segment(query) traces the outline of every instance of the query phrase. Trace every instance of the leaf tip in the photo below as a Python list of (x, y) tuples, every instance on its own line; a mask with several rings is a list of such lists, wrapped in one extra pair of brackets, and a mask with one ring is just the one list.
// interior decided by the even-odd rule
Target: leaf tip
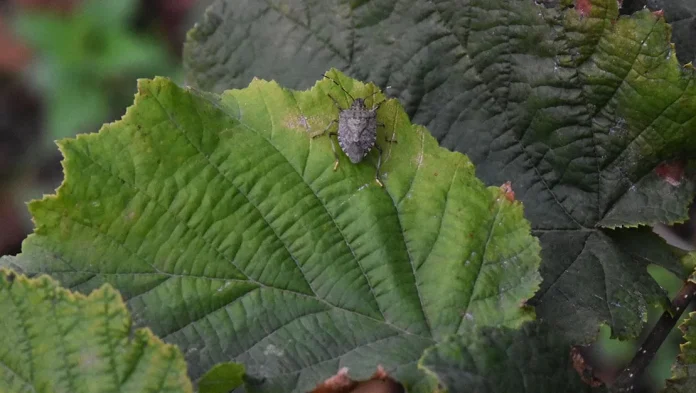
[(146, 96), (150, 95), (154, 91), (158, 91), (164, 88), (175, 84), (170, 78), (161, 76), (156, 76), (153, 78), (141, 78), (137, 79), (137, 87), (136, 104), (138, 96)]
[(512, 188), (511, 182), (507, 180), (507, 182), (500, 186), (500, 190), (504, 193), (503, 194), (508, 201), (513, 202), (515, 201), (515, 194)]

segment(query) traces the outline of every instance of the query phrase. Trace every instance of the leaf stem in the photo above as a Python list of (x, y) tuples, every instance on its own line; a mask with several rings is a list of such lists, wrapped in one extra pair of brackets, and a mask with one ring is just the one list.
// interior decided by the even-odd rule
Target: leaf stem
[(635, 380), (640, 377), (650, 363), (658, 350), (662, 344), (679, 320), (685, 310), (696, 296), (696, 283), (687, 281), (682, 287), (674, 299), (671, 304), (671, 309), (664, 312), (628, 366), (622, 370), (614, 382), (614, 388), (619, 392), (630, 392), (634, 390)]

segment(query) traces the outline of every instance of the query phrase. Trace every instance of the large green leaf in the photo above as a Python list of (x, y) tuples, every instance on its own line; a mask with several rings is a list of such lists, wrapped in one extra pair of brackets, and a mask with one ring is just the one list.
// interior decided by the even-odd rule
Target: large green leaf
[[(681, 352), (678, 357), (677, 362), (673, 367), (673, 375), (667, 382), (667, 387), (664, 393), (692, 393), (696, 392), (696, 311), (688, 315), (688, 318), (679, 326), (684, 333), (685, 343), (681, 345)], [(696, 275), (693, 280), (696, 281)]]
[[(378, 110), (379, 142), (383, 150), (380, 187), (375, 181), (376, 151), (355, 166), (342, 154), (337, 172), (332, 170), (334, 158), (329, 137), (309, 138), (338, 116), (329, 92), (346, 106), (347, 96), (326, 78), (310, 91), (286, 91), (274, 82), (255, 81), (246, 89), (229, 91), (220, 96), (181, 89), (166, 79), (140, 80), (136, 102), (119, 122), (104, 127), (99, 134), (85, 135), (59, 143), (65, 156), (65, 181), (56, 194), (30, 205), (37, 231), (24, 242), (22, 255), (13, 262), (29, 273), (47, 272), (71, 288), (86, 292), (108, 281), (126, 297), (138, 325), (148, 325), (159, 336), (185, 350), (191, 376), (196, 379), (216, 363), (227, 360), (242, 363), (251, 376), (264, 380), (266, 390), (307, 391), (342, 367), (350, 367), (352, 378), (365, 379), (379, 364), (414, 391), (429, 391), (432, 383), (416, 370), (416, 363), (423, 350), (472, 321), (482, 325), (516, 326), (534, 315), (524, 302), (539, 288), (539, 246), (523, 216), (522, 207), (499, 187), (486, 188), (474, 175), (474, 167), (465, 156), (440, 148), (424, 127), (412, 125), (400, 105), (391, 99)], [(331, 73), (355, 98), (373, 95), (374, 87)], [(385, 143), (387, 134), (398, 143)]]
[(477, 175), (492, 186), (510, 180), (542, 245), (542, 288), (536, 300), (538, 315), (580, 341), (593, 338), (601, 321), (609, 324), (617, 336), (630, 337), (640, 332), (648, 304), (664, 301), (664, 293), (644, 269), (648, 263), (658, 263), (683, 277), (677, 258), (651, 259), (625, 246), (646, 242), (664, 250), (665, 244), (653, 233), (619, 234), (609, 228), (685, 220), (694, 189), (691, 173), (681, 161), (664, 161), (693, 154), (695, 147), (696, 86), (691, 70), (682, 70), (669, 43), (670, 28), (662, 18), (646, 10), (620, 19), (617, 0), (584, 0), (569, 8), (571, 1), (493, 0), (430, 1), (410, 0), (339, 1), (307, 0), (292, 2), (253, 0), (241, 3), (231, 0), (218, 0), (190, 33), (185, 50), (189, 81), (201, 87), (215, 90), (244, 85), (254, 76), (272, 78), (290, 86), (308, 86), (323, 69), (333, 65), (360, 79), (371, 80), (402, 101), (413, 122), (427, 125), (442, 145), (467, 154), (476, 165)]
[(182, 353), (174, 346), (163, 343), (147, 329), (131, 330), (131, 321), (125, 306), (118, 293), (108, 285), (94, 291), (88, 296), (73, 293), (58, 286), (57, 282), (45, 276), (31, 279), (0, 268), (0, 372), (0, 389), (3, 393), (26, 392), (48, 393), (61, 392), (81, 393), (114, 391), (131, 392), (192, 392), (192, 386), (186, 372), (186, 366)]
[(549, 393), (566, 392), (580, 393), (592, 391), (591, 387), (580, 379), (577, 371), (572, 367), (570, 345), (557, 335), (550, 332), (547, 326), (530, 322), (517, 331), (506, 328), (490, 328), (474, 329), (469, 334), (453, 336), (432, 348), (425, 351), (420, 366), (437, 376), (448, 392), (502, 393), (507, 392)]

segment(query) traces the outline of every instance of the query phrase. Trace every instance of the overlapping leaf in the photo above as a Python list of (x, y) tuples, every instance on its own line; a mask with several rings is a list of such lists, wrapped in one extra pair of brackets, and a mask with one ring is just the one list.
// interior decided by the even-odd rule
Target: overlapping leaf
[(671, 41), (675, 44), (676, 54), (681, 63), (686, 63), (693, 62), (696, 56), (696, 0), (624, 0), (622, 3), (622, 13), (630, 13), (647, 8), (653, 11), (659, 12), (663, 12), (666, 20), (672, 27), (673, 32)]
[[(687, 216), (686, 206), (695, 192), (690, 171), (680, 159), (695, 152), (696, 88), (692, 71), (681, 69), (670, 44), (670, 28), (661, 16), (645, 10), (620, 19), (616, 0), (582, 0), (567, 8), (572, 1), (493, 0), (377, 1), (335, 2), (308, 0), (295, 2), (218, 0), (191, 33), (185, 50), (190, 81), (209, 90), (245, 85), (252, 76), (273, 78), (289, 86), (308, 86), (324, 68), (335, 66), (360, 79), (373, 81), (401, 100), (414, 122), (427, 125), (442, 145), (467, 154), (476, 165), (477, 175), (490, 185), (510, 180), (543, 247), (542, 288), (537, 298), (538, 314), (579, 341), (594, 338), (598, 323), (607, 322), (618, 336), (634, 336), (640, 331), (648, 304), (664, 300), (664, 294), (646, 272), (647, 263), (657, 263), (682, 276), (677, 257), (671, 256), (660, 239), (650, 233), (615, 233), (608, 228), (684, 220)], [(626, 247), (647, 242), (666, 258), (654, 259)]]
[[(385, 102), (376, 113), (383, 124), (377, 141), (382, 147), (381, 187), (375, 182), (376, 149), (361, 163), (353, 166), (342, 153), (338, 170), (334, 172), (330, 138), (310, 138), (338, 116), (329, 92), (346, 106), (347, 96), (327, 78), (310, 91), (286, 91), (274, 82), (255, 81), (246, 89), (229, 91), (221, 96), (184, 90), (164, 79), (140, 81), (135, 103), (121, 121), (104, 127), (99, 133), (61, 142), (66, 178), (56, 195), (30, 205), (37, 229), (23, 245), (23, 255), (13, 262), (28, 273), (47, 272), (71, 288), (86, 292), (108, 281), (126, 297), (137, 324), (150, 326), (156, 334), (184, 349), (194, 379), (221, 361), (238, 361), (266, 390), (307, 391), (342, 367), (349, 367), (353, 378), (364, 379), (380, 364), (413, 391), (430, 391), (434, 382), (415, 368), (423, 350), (472, 321), (481, 325), (515, 326), (534, 315), (524, 303), (539, 288), (539, 244), (531, 235), (520, 202), (511, 202), (499, 187), (486, 188), (474, 175), (474, 167), (465, 156), (442, 149), (422, 126), (413, 126), (397, 101)], [(372, 87), (332, 73), (353, 96), (382, 100)], [(385, 143), (386, 135), (398, 143)]]
[(62, 288), (53, 280), (45, 276), (31, 280), (0, 268), (0, 372), (0, 391), (7, 393), (24, 392), (69, 392), (80, 393), (114, 391), (133, 392), (192, 392), (192, 386), (187, 374), (183, 356), (175, 346), (163, 343), (146, 328), (131, 332), (131, 321), (125, 306), (118, 293), (107, 285), (86, 296), (72, 293)]

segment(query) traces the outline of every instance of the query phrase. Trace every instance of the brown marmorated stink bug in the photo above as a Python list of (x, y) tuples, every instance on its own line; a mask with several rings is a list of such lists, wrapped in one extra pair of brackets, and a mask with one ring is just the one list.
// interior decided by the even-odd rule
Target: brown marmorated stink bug
[[(381, 165), (382, 153), (381, 147), (376, 143), (377, 127), (385, 124), (377, 122), (377, 110), (384, 101), (374, 104), (369, 110), (365, 104), (365, 98), (355, 98), (335, 80), (325, 75), (323, 76), (330, 80), (338, 86), (351, 98), (352, 102), (349, 108), (344, 109), (333, 96), (327, 94), (339, 110), (338, 120), (332, 120), (322, 132), (312, 136), (314, 138), (324, 135), (333, 124), (338, 123), (338, 132), (330, 132), (329, 136), (335, 159), (333, 170), (337, 170), (339, 162), (339, 157), (331, 136), (336, 136), (342, 151), (346, 154), (352, 163), (356, 164), (362, 161), (374, 146), (379, 153), (375, 176), (376, 181), (382, 188), (383, 185), (379, 178), (379, 173)], [(397, 142), (384, 137), (387, 142)], [(375, 92), (369, 97), (373, 97), (379, 92)]]

